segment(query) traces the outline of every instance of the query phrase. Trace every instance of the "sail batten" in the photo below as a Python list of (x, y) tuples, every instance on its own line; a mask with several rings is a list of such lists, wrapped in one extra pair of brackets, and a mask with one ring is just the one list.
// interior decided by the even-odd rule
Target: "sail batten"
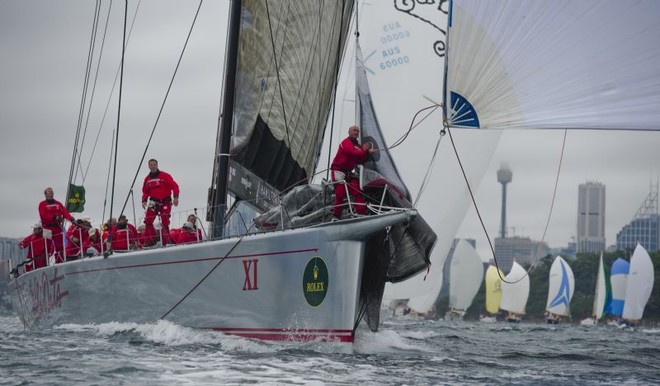
[[(645, 130), (660, 130), (660, 46), (656, 43), (660, 32), (657, 16), (660, 12), (660, 3), (652, 1), (629, 2), (624, 5), (614, 0), (582, 1), (561, 0), (549, 2), (454, 0), (451, 4), (451, 19), (448, 30), (445, 103), (449, 107), (445, 113), (448, 124), (453, 127), (477, 127), (484, 129), (526, 128), (542, 129)], [(474, 121), (466, 122), (462, 117), (463, 110), (457, 110), (454, 103), (457, 94), (473, 107), (472, 115), (480, 122), (475, 126)]]

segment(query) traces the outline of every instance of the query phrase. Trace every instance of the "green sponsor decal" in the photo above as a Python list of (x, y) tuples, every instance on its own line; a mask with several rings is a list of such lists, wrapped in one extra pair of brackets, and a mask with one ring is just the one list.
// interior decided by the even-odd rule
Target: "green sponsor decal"
[(323, 259), (319, 256), (315, 256), (310, 259), (305, 268), (303, 275), (303, 292), (306, 300), (310, 306), (317, 307), (322, 303), (326, 296), (329, 282), (329, 278), (327, 266)]

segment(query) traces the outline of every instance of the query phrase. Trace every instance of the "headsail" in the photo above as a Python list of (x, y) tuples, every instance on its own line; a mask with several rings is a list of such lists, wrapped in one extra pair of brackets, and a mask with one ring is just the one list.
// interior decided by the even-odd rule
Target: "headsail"
[(606, 306), (611, 300), (611, 285), (609, 284), (609, 280), (606, 274), (603, 262), (603, 257), (601, 252), (598, 269), (596, 287), (593, 306), (593, 316), (595, 316), (596, 320), (600, 319), (603, 315)]
[(617, 0), (557, 1), (452, 0), (450, 7), (447, 38), (446, 86), (444, 98), (446, 108), (445, 116), (450, 126), (486, 128), (558, 128), (660, 130), (660, 46), (657, 42), (660, 30), (657, 18), (660, 13), (660, 1), (639, 1), (622, 3)]

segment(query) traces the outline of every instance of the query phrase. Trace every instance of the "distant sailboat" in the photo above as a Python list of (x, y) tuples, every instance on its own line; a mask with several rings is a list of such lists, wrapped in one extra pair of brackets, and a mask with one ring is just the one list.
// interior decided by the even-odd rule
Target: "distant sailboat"
[(547, 315), (547, 323), (554, 324), (558, 323), (561, 317), (570, 317), (570, 304), (575, 288), (574, 276), (572, 270), (565, 260), (561, 256), (557, 256), (554, 261), (550, 269), (549, 278), (548, 298), (546, 307)]
[(627, 325), (638, 325), (643, 315), (644, 309), (650, 297), (654, 283), (654, 269), (653, 264), (649, 255), (645, 248), (638, 243), (631, 258), (626, 289), (625, 301), (623, 307), (622, 317)]
[(526, 304), (528, 299), (530, 288), (530, 281), (529, 276), (523, 267), (514, 261), (511, 270), (502, 283), (502, 298), (500, 306), (501, 310), (507, 311), (507, 315), (506, 320), (510, 322), (520, 322), (523, 316), (526, 312)]
[(625, 259), (619, 258), (614, 261), (612, 265), (610, 278), (612, 291), (612, 299), (606, 307), (606, 313), (616, 317), (621, 317), (623, 313), (624, 303), (626, 298), (627, 280), (629, 269), (629, 264)]
[(496, 315), (499, 310), (502, 297), (502, 279), (505, 275), (500, 269), (493, 265), (490, 265), (486, 271), (485, 280), (485, 306), (487, 314), (482, 316), (480, 320), (483, 322), (492, 322), (496, 321)]
[(585, 326), (596, 325), (599, 319), (601, 319), (604, 313), (606, 304), (611, 300), (611, 286), (609, 281), (607, 278), (603, 262), (603, 256), (601, 252), (599, 262), (596, 285), (593, 306), (592, 316), (581, 321), (581, 325)]
[(457, 243), (452, 256), (449, 275), (449, 310), (445, 316), (445, 319), (462, 319), (465, 313), (472, 303), (473, 300), (480, 287), (484, 272), (483, 263), (479, 255), (472, 245), (465, 240), (461, 239)]

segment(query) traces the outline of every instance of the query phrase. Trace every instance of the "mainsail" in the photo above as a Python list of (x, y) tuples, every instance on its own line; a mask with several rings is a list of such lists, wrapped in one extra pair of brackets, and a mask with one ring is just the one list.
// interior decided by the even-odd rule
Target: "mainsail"
[[(294, 186), (306, 184), (314, 173), (332, 100), (353, 6), (353, 0), (326, 2), (309, 2), (244, 0), (240, 6), (240, 28), (235, 34), (236, 55), (235, 68), (228, 69), (234, 76), (227, 76), (222, 127), (223, 143), (230, 142), (229, 149), (218, 148), (214, 169), (215, 178), (211, 192), (211, 207), (224, 204), (223, 179), (227, 179), (227, 190), (240, 200), (246, 200), (263, 212), (272, 205), (271, 200), (284, 190)], [(225, 151), (230, 152), (229, 171), (223, 170), (227, 155)], [(231, 30), (228, 39), (233, 37)]]
[(451, 127), (502, 128), (615, 129), (658, 130), (660, 119), (660, 48), (657, 42), (660, 30), (657, 18), (660, 13), (660, 1), (621, 2), (617, 0), (576, 1), (570, 0), (541, 1), (469, 0), (453, 0), (450, 4), (447, 38), (446, 88), (444, 98), (446, 119)]

